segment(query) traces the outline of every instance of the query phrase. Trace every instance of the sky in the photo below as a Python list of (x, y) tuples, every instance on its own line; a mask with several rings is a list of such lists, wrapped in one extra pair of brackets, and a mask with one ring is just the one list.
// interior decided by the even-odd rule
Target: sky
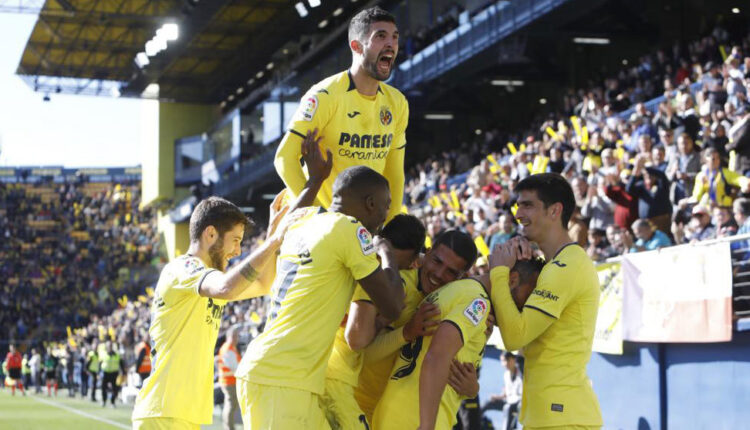
[(0, 13), (0, 100), (0, 166), (129, 167), (141, 164), (141, 112), (145, 104), (139, 99), (50, 94), (51, 101), (43, 102), (44, 94), (35, 92), (15, 74), (24, 48), (37, 17), (30, 14), (12, 14)]

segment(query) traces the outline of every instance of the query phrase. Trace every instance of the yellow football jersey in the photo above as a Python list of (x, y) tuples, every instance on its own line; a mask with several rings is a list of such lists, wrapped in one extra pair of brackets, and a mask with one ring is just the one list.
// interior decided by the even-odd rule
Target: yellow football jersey
[[(440, 320), (454, 325), (459, 331), (463, 340), (463, 345), (454, 358), (461, 362), (470, 362), (479, 368), (487, 338), (485, 334), (487, 316), (490, 311), (490, 301), (482, 285), (474, 279), (462, 279), (445, 285), (427, 296), (424, 300), (436, 304), (441, 310)], [(373, 429), (411, 429), (419, 427), (419, 382), (422, 364), (431, 344), (432, 336), (418, 338), (413, 342), (403, 347), (392, 369), (386, 389), (375, 410), (373, 418)], [(450, 430), (456, 422), (456, 417), (462, 397), (447, 384), (441, 400), (435, 429)]]
[(198, 258), (184, 254), (169, 263), (163, 269), (154, 293), (151, 309), (151, 326), (149, 331), (152, 344), (152, 373), (144, 382), (138, 394), (132, 415), (133, 419), (157, 417), (171, 417), (197, 424), (211, 424), (213, 408), (214, 352), (222, 314), (226, 301), (199, 296), (199, 287), (206, 275), (215, 270), (209, 268)]
[(525, 305), (524, 312), (537, 311), (542, 312), (556, 319), (542, 334), (524, 348), (525, 363), (521, 414), (520, 419), (524, 426), (537, 427), (572, 425), (602, 426), (602, 419), (599, 405), (586, 372), (586, 367), (591, 355), (600, 291), (598, 276), (595, 267), (583, 248), (573, 243), (562, 249), (542, 270), (536, 286)]
[[(368, 419), (371, 420), (376, 406), (384, 391), (394, 363), (398, 355), (398, 351), (390, 356), (377, 361), (364, 363), (359, 373), (358, 382), (355, 391), (355, 398)], [(403, 326), (412, 318), (424, 296), (419, 280), (419, 272), (416, 268), (409, 270), (401, 270), (400, 275), (402, 279), (405, 291), (404, 309), (398, 319), (391, 323), (388, 329), (397, 329)]]
[(272, 290), (273, 296), (265, 331), (252, 341), (236, 372), (236, 376), (256, 384), (295, 388), (319, 394), (323, 394), (325, 374), (336, 331), (348, 309), (357, 280), (372, 274), (379, 266), (372, 237), (365, 227), (354, 218), (335, 212), (316, 213), (321, 208), (309, 208), (306, 215), (290, 227), (282, 244), (277, 262), (277, 272)]
[[(403, 159), (406, 145), (405, 134), (409, 113), (407, 99), (396, 89), (384, 83), (380, 83), (376, 95), (370, 98), (358, 92), (348, 70), (329, 77), (314, 85), (302, 98), (298, 109), (288, 127), (289, 133), (305, 138), (306, 132), (319, 129), (318, 136), (323, 136), (320, 146), (322, 153), (330, 150), (333, 157), (333, 167), (330, 175), (323, 184), (317, 196), (320, 205), (328, 209), (332, 200), (332, 185), (340, 172), (352, 166), (365, 165), (389, 178), (393, 202), (388, 219), (400, 212), (403, 195)], [(278, 148), (276, 166), (280, 176), (296, 196), (303, 188), (305, 179), (297, 173), (301, 156), (299, 140), (286, 138)], [(278, 164), (281, 156), (293, 161), (287, 166), (295, 172), (287, 172)], [(398, 175), (399, 179), (394, 184), (393, 175)]]

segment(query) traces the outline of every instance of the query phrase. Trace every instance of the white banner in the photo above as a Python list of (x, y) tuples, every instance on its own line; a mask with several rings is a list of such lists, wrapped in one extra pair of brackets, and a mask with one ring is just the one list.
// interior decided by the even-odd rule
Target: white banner
[(729, 243), (723, 242), (710, 245), (685, 245), (626, 255), (622, 263), (623, 277), (623, 338), (630, 341), (645, 342), (718, 342), (731, 340), (732, 330), (732, 272)]

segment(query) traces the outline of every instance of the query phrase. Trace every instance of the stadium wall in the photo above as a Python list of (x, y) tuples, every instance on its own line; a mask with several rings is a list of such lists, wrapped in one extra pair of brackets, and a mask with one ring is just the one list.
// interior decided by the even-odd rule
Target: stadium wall
[(750, 421), (750, 364), (750, 332), (734, 332), (732, 342), (705, 344), (649, 344), (625, 342), (622, 356), (593, 353), (588, 371), (601, 405), (605, 429), (732, 429), (747, 428)]
[[(162, 201), (177, 200), (175, 185), (175, 164), (174, 143), (177, 138), (202, 133), (209, 128), (218, 118), (220, 113), (216, 106), (191, 104), (159, 102), (147, 102), (143, 112), (144, 136), (142, 136), (143, 145), (142, 182), (142, 205), (146, 206)], [(170, 260), (187, 251), (188, 237), (188, 228), (187, 223), (173, 224), (170, 219), (167, 208), (159, 210), (158, 229), (166, 246)]]

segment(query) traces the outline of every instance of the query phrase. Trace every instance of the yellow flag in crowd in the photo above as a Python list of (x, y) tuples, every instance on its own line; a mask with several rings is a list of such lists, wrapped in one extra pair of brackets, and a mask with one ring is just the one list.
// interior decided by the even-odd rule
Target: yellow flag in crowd
[(143, 303), (147, 303), (148, 302), (148, 298), (147, 297), (143, 295), (139, 295), (137, 300)]
[(151, 287), (146, 287), (145, 291), (148, 297), (153, 297), (154, 295), (154, 289)]
[(408, 209), (406, 205), (402, 205), (401, 208), (401, 213), (404, 214), (409, 214)]
[(548, 158), (541, 155), (537, 155), (534, 160), (532, 165), (531, 174), (543, 173), (546, 169), (547, 164), (549, 160)]
[(430, 236), (428, 235), (426, 235), (425, 239), (425, 243), (424, 245), (426, 249), (428, 249), (432, 248), (432, 240)]
[(124, 307), (127, 305), (128, 301), (128, 299), (126, 295), (124, 295), (119, 299), (117, 299), (118, 304), (122, 307)]
[(511, 211), (515, 218), (517, 210), (518, 209), (518, 205), (517, 204), (513, 204), (515, 205), (511, 206)]
[[(496, 160), (492, 154), (488, 154), (486, 158), (490, 161), (491, 164), (495, 166), (499, 166), (498, 162)], [(509, 146), (513, 144), (509, 143)], [(515, 150), (515, 147), (514, 148)]]
[(545, 131), (546, 131), (549, 136), (553, 139), (557, 141), (562, 142), (562, 140), (558, 134), (550, 127), (546, 127)]
[(479, 236), (474, 239), (474, 242), (478, 250), (481, 254), (482, 256), (486, 257), (489, 255), (490, 251), (487, 244), (486, 243), (482, 236)]
[(523, 143), (521, 143), (520, 147), (519, 145), (519, 150), (522, 152), (526, 151), (526, 145)]
[(582, 141), (584, 145), (588, 144), (589, 140), (589, 135), (588, 130), (586, 126), (583, 126), (582, 129)]
[(621, 160), (625, 157), (624, 156), (625, 151), (623, 147), (618, 147), (616, 150), (616, 155), (619, 160)]
[(251, 316), (250, 317), (251, 322), (258, 324), (261, 322), (261, 319), (257, 312), (252, 312)]
[(511, 154), (514, 155), (517, 153), (517, 150), (513, 142), (508, 142), (507, 146)]
[(456, 192), (454, 191), (456, 190), (451, 190), (451, 201), (454, 209), (459, 209), (460, 206), (458, 197)]
[(719, 45), (720, 55), (721, 53), (723, 61), (726, 61), (728, 54), (727, 56), (726, 48), (723, 46), (725, 45)]

